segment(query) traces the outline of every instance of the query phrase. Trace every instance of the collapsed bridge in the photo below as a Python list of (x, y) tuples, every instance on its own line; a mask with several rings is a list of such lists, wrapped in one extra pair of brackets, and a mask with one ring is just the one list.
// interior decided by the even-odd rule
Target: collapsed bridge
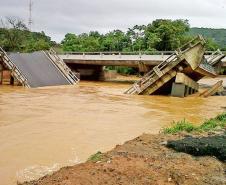
[[(222, 70), (222, 63), (225, 59), (225, 55), (219, 50), (208, 55), (205, 55), (205, 40), (200, 36), (199, 36), (169, 55), (152, 56), (150, 61), (150, 56), (139, 56), (139, 58), (130, 56), (100, 55), (101, 59), (97, 60), (98, 56), (92, 56), (90, 61), (86, 56), (82, 55), (79, 60), (74, 60), (72, 56), (67, 56), (57, 55), (54, 50), (29, 53), (7, 53), (0, 47), (0, 84), (7, 84), (22, 85), (28, 87), (39, 87), (76, 84), (79, 80), (78, 76), (87, 75), (91, 77), (91, 80), (100, 80), (100, 77), (103, 73), (103, 65), (117, 65), (122, 64), (125, 66), (137, 66), (145, 72), (146, 74), (130, 88), (124, 93), (129, 94), (141, 94), (145, 95), (158, 94), (170, 94), (173, 96), (183, 97), (194, 93), (198, 91), (199, 87), (198, 81), (205, 76), (214, 77)], [(120, 57), (119, 60), (115, 58)]]
[(32, 88), (48, 86), (67, 85), (71, 85), (77, 83), (79, 80), (75, 75), (66, 65), (56, 54), (53, 50), (46, 52), (43, 51), (31, 53), (7, 53), (0, 47), (0, 70), (2, 73), (0, 80), (1, 84), (11, 84), (18, 85), (20, 84), (26, 87), (30, 87)]
[[(59, 54), (59, 57), (74, 71), (80, 74), (81, 79), (90, 80), (105, 80), (104, 71), (104, 67), (109, 66), (122, 66), (134, 68), (141, 73), (145, 74), (150, 71), (153, 67), (158, 65), (162, 62), (166, 60), (169, 56), (175, 53), (174, 51), (154, 51), (150, 52), (68, 52)], [(214, 62), (222, 62), (220, 68), (226, 70), (226, 58), (224, 54), (220, 51), (215, 52), (213, 51), (205, 51), (205, 57), (208, 58), (212, 55), (215, 55)]]
[(211, 55), (207, 58), (204, 56), (205, 52), (205, 40), (200, 36), (199, 36), (177, 50), (170, 56), (160, 64), (156, 66), (124, 93), (127, 94), (149, 95), (158, 94), (171, 94), (172, 96), (183, 97), (198, 92), (199, 86), (198, 81), (205, 76), (212, 77), (216, 77), (219, 69), (219, 59), (224, 57), (221, 52)]

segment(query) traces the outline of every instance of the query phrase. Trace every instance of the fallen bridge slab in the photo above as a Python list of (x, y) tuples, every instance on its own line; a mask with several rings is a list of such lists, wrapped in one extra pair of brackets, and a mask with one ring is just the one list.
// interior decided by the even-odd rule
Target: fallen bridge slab
[(74, 84), (80, 80), (73, 74), (73, 73), (64, 63), (64, 62), (57, 58), (52, 53), (43, 51), (31, 53), (6, 53), (1, 48), (1, 54), (0, 61), (4, 66), (11, 74), (15, 81), (19, 81), (23, 85), (27, 87), (32, 87), (32, 88), (48, 86), (69, 85)]
[(24, 53), (11, 53), (10, 52), (9, 57), (11, 60), (20, 70), (26, 77), (29, 85), (34, 88), (37, 87), (52, 86), (63, 85), (67, 85), (71, 84), (69, 82), (60, 71), (47, 57), (43, 52), (36, 52), (34, 53), (28, 53), (30, 54)]
[[(185, 95), (185, 84), (183, 85), (183, 89), (174, 83), (176, 75), (179, 73), (183, 73), (188, 77), (186, 81), (192, 82), (193, 85), (199, 80), (205, 76), (214, 77), (218, 76), (215, 70), (215, 68), (208, 62), (213, 61), (213, 56), (210, 57), (210, 60), (207, 60), (204, 55), (205, 51), (204, 44), (205, 46), (205, 41), (200, 35), (186, 44), (177, 50), (168, 58), (157, 66), (156, 66), (142, 78), (138, 81), (129, 89), (124, 94), (131, 94), (146, 95), (167, 93), (168, 95), (173, 83), (176, 89), (180, 89), (172, 92), (176, 96), (180, 90), (179, 96), (180, 97)], [(197, 87), (190, 87), (188, 94), (193, 93), (197, 91)], [(217, 58), (216, 62), (220, 61)]]
[(199, 96), (202, 97), (206, 98), (215, 94), (221, 95), (224, 91), (223, 82), (223, 80), (222, 80), (218, 82), (209, 89), (208, 89), (200, 94)]

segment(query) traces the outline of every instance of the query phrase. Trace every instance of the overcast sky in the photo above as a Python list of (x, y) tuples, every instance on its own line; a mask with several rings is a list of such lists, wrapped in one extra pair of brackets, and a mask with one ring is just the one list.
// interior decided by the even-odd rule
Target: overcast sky
[[(192, 27), (226, 28), (226, 0), (33, 0), (32, 20), (33, 19), (32, 31), (44, 31), (46, 34), (51, 36), (53, 40), (61, 41), (66, 33), (74, 33), (78, 34), (84, 32), (88, 32), (91, 30), (96, 30), (105, 33), (114, 29), (119, 29), (126, 30), (127, 28), (137, 24), (147, 24), (158, 18), (183, 19), (188, 19)], [(3, 18), (7, 16), (16, 16), (21, 18), (28, 23), (29, 12), (28, 9), (29, 0), (0, 0), (0, 17)]]

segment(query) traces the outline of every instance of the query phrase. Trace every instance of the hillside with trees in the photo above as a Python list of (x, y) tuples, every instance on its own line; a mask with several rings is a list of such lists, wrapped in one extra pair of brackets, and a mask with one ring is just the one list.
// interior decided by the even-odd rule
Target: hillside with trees
[(220, 29), (204, 28), (191, 28), (189, 32), (189, 34), (194, 36), (195, 35), (201, 34), (202, 35), (207, 38), (211, 39), (215, 42), (222, 48), (225, 50), (226, 50), (226, 29)]
[(118, 30), (120, 29), (110, 31), (106, 34), (102, 34), (97, 31), (91, 31), (87, 33), (78, 34), (74, 33), (67, 33), (62, 41), (60, 45), (53, 42), (49, 36), (46, 36), (44, 32), (30, 32), (25, 23), (18, 18), (6, 18), (0, 22), (0, 46), (4, 48), (5, 50), (10, 52), (14, 51), (19, 52), (30, 52), (42, 50), (47, 50), (51, 47), (55, 47), (58, 51), (73, 52), (107, 52), (111, 51), (132, 52), (137, 52), (141, 51), (145, 52), (160, 51), (170, 51), (174, 50), (199, 34), (203, 35), (207, 41), (207, 50), (215, 50), (219, 48), (226, 51), (226, 29), (191, 28), (188, 21), (180, 19), (176, 20), (162, 19), (158, 19), (147, 25), (136, 25), (124, 31)]
[[(176, 20), (158, 19), (147, 25), (136, 25), (124, 32), (120, 30), (114, 30), (109, 32), (105, 34), (101, 34), (96, 31), (92, 31), (89, 33), (83, 33), (78, 35), (74, 33), (70, 33), (66, 34), (61, 44), (64, 51), (86, 52), (105, 51), (121, 51), (125, 52), (144, 51), (148, 52), (151, 51), (170, 51), (174, 50), (184, 44), (188, 41), (193, 38), (198, 34), (205, 35), (201, 32), (196, 34), (191, 31), (195, 29), (190, 28), (189, 22), (186, 20)], [(207, 35), (206, 37), (207, 43), (206, 47), (208, 51), (209, 50), (224, 49), (223, 44), (219, 45), (213, 38)], [(223, 40), (226, 39), (222, 37)]]

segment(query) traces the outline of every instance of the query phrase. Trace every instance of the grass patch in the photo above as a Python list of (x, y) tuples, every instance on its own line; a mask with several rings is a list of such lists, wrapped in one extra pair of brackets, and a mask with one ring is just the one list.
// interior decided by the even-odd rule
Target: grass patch
[(92, 162), (96, 162), (101, 161), (102, 157), (102, 153), (99, 151), (95, 154), (91, 155), (88, 159), (88, 161)]
[(163, 131), (164, 134), (173, 134), (181, 132), (189, 132), (187, 133), (196, 132), (204, 132), (213, 131), (217, 129), (221, 129), (226, 128), (226, 113), (222, 113), (214, 118), (207, 120), (202, 124), (199, 126), (195, 126), (194, 124), (187, 121), (185, 119), (181, 121), (177, 122), (173, 122), (171, 127), (164, 128)]
[(193, 124), (189, 122), (184, 119), (184, 120), (177, 122), (173, 122), (171, 127), (165, 128), (164, 128), (163, 132), (166, 134), (174, 134), (180, 132), (185, 131), (189, 133), (197, 129)]

